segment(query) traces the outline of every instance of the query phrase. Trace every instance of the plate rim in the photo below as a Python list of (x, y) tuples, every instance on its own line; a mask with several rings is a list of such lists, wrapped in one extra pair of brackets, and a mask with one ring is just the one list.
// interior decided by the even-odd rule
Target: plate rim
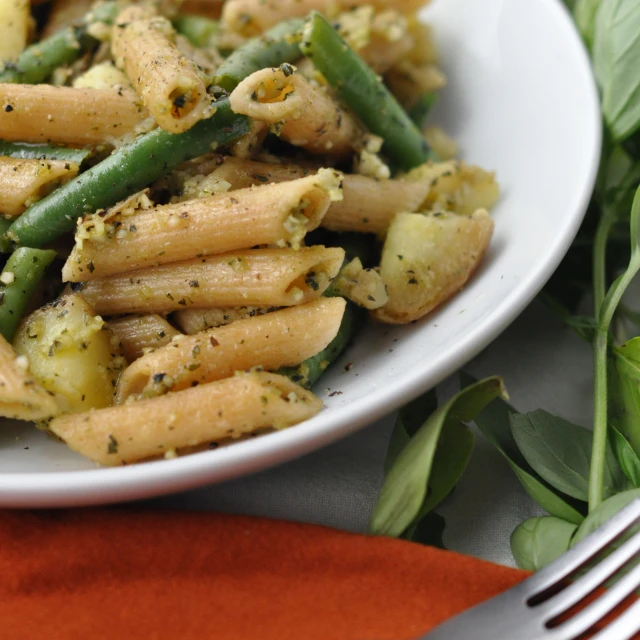
[(126, 466), (38, 473), (28, 472), (0, 473), (0, 506), (24, 508), (65, 507), (115, 503), (179, 492), (206, 484), (232, 479), (272, 467), (330, 444), (389, 414), (424, 391), (448, 377), (474, 357), (501, 334), (524, 310), (546, 283), (562, 260), (576, 235), (587, 209), (596, 180), (602, 144), (602, 124), (598, 92), (587, 49), (579, 35), (568, 10), (560, 0), (544, 0), (559, 21), (579, 54), (578, 61), (590, 79), (588, 90), (590, 94), (587, 118), (592, 120), (593, 143), (590, 152), (588, 175), (580, 191), (573, 196), (573, 210), (577, 213), (569, 219), (547, 254), (547, 258), (530, 271), (493, 311), (491, 320), (468, 332), (455, 347), (455, 353), (449, 356), (445, 351), (436, 364), (425, 371), (414, 365), (399, 382), (390, 381), (382, 391), (367, 395), (343, 407), (321, 433), (308, 432), (304, 429), (289, 429), (268, 434), (257, 439), (207, 452), (196, 453), (170, 460), (161, 460)]

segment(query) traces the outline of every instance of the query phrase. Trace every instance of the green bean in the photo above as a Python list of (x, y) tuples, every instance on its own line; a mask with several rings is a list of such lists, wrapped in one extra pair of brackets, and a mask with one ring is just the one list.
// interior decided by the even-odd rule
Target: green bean
[(43, 277), (46, 270), (56, 255), (56, 251), (25, 248), (19, 248), (11, 255), (4, 268), (0, 277), (0, 332), (7, 341), (11, 341), (19, 323), (32, 296)]
[(384, 141), (383, 150), (398, 169), (409, 170), (427, 161), (431, 156), (429, 147), (418, 129), (395, 98), (385, 86), (382, 81), (358, 54), (354, 52), (322, 15), (315, 11), (311, 14), (303, 35), (302, 52), (309, 57), (342, 99), (372, 132), (382, 137)]
[(422, 130), (426, 123), (428, 117), (437, 99), (437, 94), (434, 92), (428, 92), (421, 95), (413, 107), (409, 110), (409, 116), (419, 129)]
[(14, 220), (0, 216), (0, 253), (10, 253), (13, 248), (12, 244), (5, 236), (6, 231), (8, 230)]
[(45, 144), (16, 143), (0, 140), (0, 156), (22, 159), (38, 159), (59, 160), (81, 164), (92, 152), (86, 149), (76, 149)]
[(286, 62), (294, 62), (300, 58), (300, 36), (304, 21), (299, 19), (292, 19), (280, 23), (259, 37), (253, 38), (233, 52), (219, 67), (213, 83), (228, 91), (232, 91), (242, 80), (258, 70), (269, 67), (274, 67)]
[(15, 243), (32, 247), (40, 247), (74, 228), (78, 217), (112, 205), (143, 188), (169, 172), (182, 162), (201, 155), (248, 132), (250, 123), (247, 117), (232, 112), (227, 99), (222, 99), (217, 104), (217, 110), (212, 117), (199, 122), (189, 130), (181, 134), (171, 134), (159, 129), (143, 135), (130, 144), (122, 147), (75, 179), (62, 186), (43, 199), (33, 204), (15, 221), (7, 232), (7, 236)]
[(173, 20), (173, 24), (176, 30), (183, 35), (196, 47), (205, 47), (215, 45), (221, 30), (218, 22), (209, 18), (190, 14), (180, 14)]
[(97, 46), (99, 42), (89, 34), (89, 26), (100, 21), (110, 25), (115, 19), (118, 11), (116, 2), (105, 2), (88, 13), (79, 26), (71, 26), (61, 30), (49, 37), (28, 47), (23, 51), (15, 62), (5, 62), (4, 67), (0, 72), (0, 83), (15, 83), (36, 84), (45, 81), (56, 68), (72, 63), (80, 57), (84, 52)]
[(363, 311), (353, 303), (347, 302), (344, 315), (338, 333), (329, 345), (322, 351), (294, 367), (283, 367), (275, 372), (290, 378), (294, 382), (308, 389), (314, 385), (325, 371), (344, 351), (356, 333), (363, 315)]

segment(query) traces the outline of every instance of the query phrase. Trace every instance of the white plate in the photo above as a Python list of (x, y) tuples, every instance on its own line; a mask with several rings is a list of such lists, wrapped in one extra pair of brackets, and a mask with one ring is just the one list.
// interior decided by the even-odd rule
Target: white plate
[[(0, 506), (63, 506), (114, 502), (178, 491), (243, 475), (283, 462), (337, 440), (403, 404), (461, 367), (500, 333), (525, 307), (555, 270), (579, 227), (593, 186), (600, 152), (600, 121), (597, 96), (584, 49), (561, 2), (554, 0), (435, 0), (425, 16), (435, 27), (448, 80), (435, 117), (460, 141), (465, 160), (497, 170), (504, 195), (494, 213), (497, 231), (485, 263), (468, 287), (443, 309), (416, 325), (394, 329), (367, 328), (343, 359), (320, 381), (327, 409), (306, 424), (211, 451), (175, 459), (108, 469), (99, 468), (29, 426), (10, 423), (0, 429)], [(349, 373), (343, 368), (347, 361), (354, 363)]]

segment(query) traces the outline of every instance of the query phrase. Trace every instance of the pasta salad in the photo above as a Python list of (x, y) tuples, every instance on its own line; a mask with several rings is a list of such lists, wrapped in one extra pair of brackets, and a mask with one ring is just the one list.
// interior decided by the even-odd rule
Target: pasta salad
[(53, 0), (49, 3), (0, 2), (0, 206), (0, 248), (6, 261), (0, 277), (0, 416), (32, 422), (97, 464), (116, 465), (182, 454), (225, 441), (301, 423), (322, 410), (322, 401), (310, 390), (366, 321), (404, 325), (426, 316), (462, 288), (481, 261), (491, 239), (494, 224), (488, 212), (500, 196), (494, 173), (458, 160), (456, 144), (443, 130), (425, 123), (438, 92), (446, 84), (429, 27), (416, 17), (422, 1), (360, 0), (160, 0), (156, 2)]

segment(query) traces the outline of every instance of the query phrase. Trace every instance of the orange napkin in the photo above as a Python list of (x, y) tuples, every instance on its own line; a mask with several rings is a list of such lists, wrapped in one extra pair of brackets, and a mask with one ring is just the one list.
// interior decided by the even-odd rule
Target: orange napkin
[(213, 514), (100, 509), (47, 512), (0, 512), (0, 637), (10, 639), (169, 640), (410, 640), (455, 614), (510, 587), (526, 577), (527, 573), (417, 544), (380, 537), (368, 537), (310, 525)]

